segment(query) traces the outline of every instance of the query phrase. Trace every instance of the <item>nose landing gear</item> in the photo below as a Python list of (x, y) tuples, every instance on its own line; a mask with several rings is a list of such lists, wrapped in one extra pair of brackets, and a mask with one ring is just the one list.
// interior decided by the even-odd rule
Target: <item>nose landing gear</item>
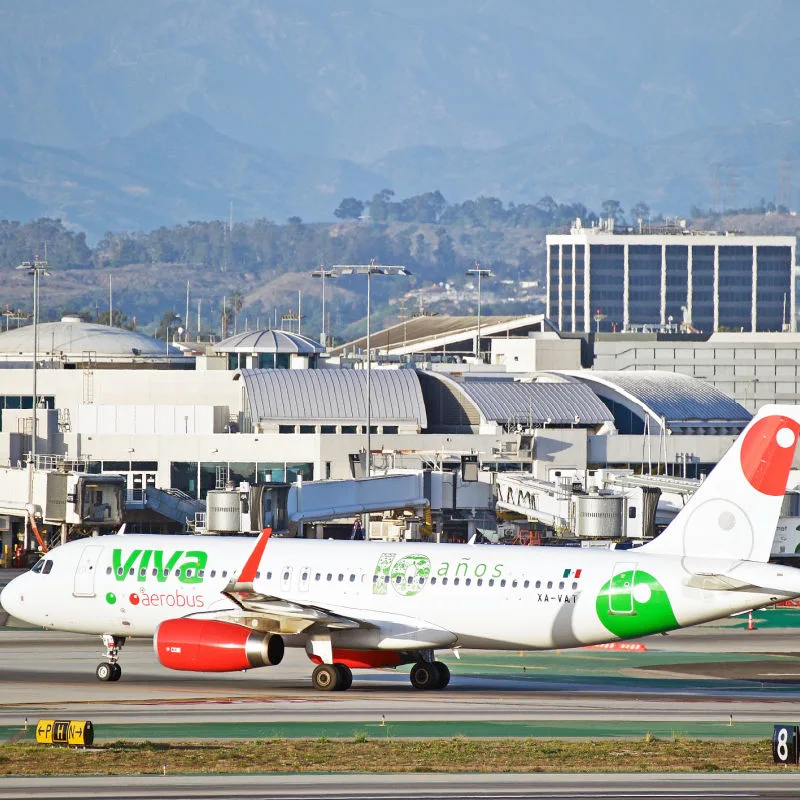
[(106, 655), (107, 661), (99, 664), (96, 669), (96, 675), (99, 680), (106, 682), (116, 682), (121, 678), (122, 672), (121, 667), (118, 663), (119, 656), (119, 652), (125, 642), (125, 637), (103, 634), (103, 643), (106, 648)]

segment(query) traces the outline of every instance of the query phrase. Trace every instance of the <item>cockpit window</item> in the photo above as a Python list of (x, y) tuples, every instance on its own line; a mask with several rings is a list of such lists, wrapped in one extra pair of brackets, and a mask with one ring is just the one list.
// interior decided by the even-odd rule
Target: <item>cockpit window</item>
[(32, 567), (31, 571), (35, 573), (41, 573), (45, 565), (45, 559), (41, 559)]
[(44, 566), (42, 570), (42, 574), (48, 574), (51, 572), (53, 565), (53, 561), (51, 560), (46, 560)]

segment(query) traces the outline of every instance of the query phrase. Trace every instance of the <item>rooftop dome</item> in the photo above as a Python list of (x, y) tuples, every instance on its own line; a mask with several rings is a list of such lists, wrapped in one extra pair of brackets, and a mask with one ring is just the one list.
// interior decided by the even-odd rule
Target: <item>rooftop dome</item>
[[(78, 317), (66, 316), (57, 322), (39, 323), (38, 328), (38, 352), (41, 357), (57, 357), (62, 360), (82, 360), (89, 351), (96, 360), (107, 360), (186, 358), (181, 350), (143, 334), (110, 326), (84, 322)], [(29, 325), (0, 333), (0, 360), (22, 360), (32, 358), (34, 349), (34, 325)]]
[(295, 333), (286, 331), (269, 329), (252, 331), (238, 334), (228, 338), (214, 345), (215, 351), (219, 353), (285, 353), (305, 355), (311, 355), (324, 353), (325, 349), (320, 343), (308, 337)]

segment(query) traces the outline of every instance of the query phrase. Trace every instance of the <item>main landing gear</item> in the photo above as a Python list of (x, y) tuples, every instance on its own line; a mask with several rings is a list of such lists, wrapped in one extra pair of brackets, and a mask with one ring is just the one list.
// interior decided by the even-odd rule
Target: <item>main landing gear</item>
[(319, 664), (314, 670), (312, 674), (312, 684), (315, 689), (323, 691), (345, 691), (351, 687), (353, 678), (351, 669), (346, 664)]
[(411, 685), (418, 690), (439, 690), (445, 688), (448, 684), (450, 680), (450, 671), (445, 663), (438, 661), (419, 661), (411, 670), (410, 675)]
[(121, 678), (122, 672), (121, 667), (118, 662), (119, 656), (119, 651), (125, 643), (125, 637), (121, 637), (105, 634), (103, 636), (103, 643), (106, 648), (106, 655), (107, 661), (99, 664), (96, 669), (96, 675), (99, 680), (106, 682), (116, 682)]

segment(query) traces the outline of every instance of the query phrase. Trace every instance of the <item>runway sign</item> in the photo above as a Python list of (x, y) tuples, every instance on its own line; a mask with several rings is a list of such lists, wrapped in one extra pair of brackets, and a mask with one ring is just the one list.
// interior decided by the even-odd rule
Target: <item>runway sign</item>
[(784, 725), (774, 725), (773, 736), (772, 740), (773, 744), (772, 748), (774, 764), (798, 764), (798, 726)]
[(38, 722), (36, 728), (36, 742), (46, 744), (62, 744), (76, 746), (92, 746), (94, 734), (92, 721), (62, 720), (49, 720), (43, 719)]

